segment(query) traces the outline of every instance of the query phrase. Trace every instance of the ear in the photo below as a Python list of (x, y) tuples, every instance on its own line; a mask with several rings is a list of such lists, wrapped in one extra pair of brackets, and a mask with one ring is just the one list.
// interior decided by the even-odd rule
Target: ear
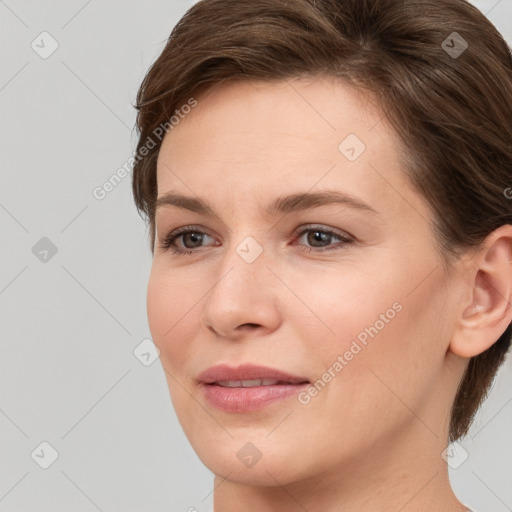
[(475, 356), (485, 351), (496, 342), (512, 321), (512, 225), (507, 224), (502, 226), (491, 233), (485, 240), (482, 248), (468, 259), (464, 266), (464, 281), (467, 300), (458, 307), (460, 312), (449, 348), (454, 354), (467, 358)]

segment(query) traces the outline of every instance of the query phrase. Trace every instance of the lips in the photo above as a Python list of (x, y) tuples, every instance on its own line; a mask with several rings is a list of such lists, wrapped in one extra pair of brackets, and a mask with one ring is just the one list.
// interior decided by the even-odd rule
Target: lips
[(208, 403), (225, 412), (242, 413), (257, 411), (279, 401), (297, 394), (310, 384), (305, 377), (289, 374), (277, 369), (249, 364), (245, 364), (235, 368), (224, 365), (214, 366), (199, 374), (198, 379), (204, 395)]
[(220, 381), (213, 383), (220, 386), (227, 387), (252, 387), (274, 385), (285, 384), (289, 384), (289, 382), (272, 379), (252, 379), (248, 380), (240, 380)]
[[(299, 384), (309, 382), (307, 378), (289, 374), (279, 370), (268, 367), (249, 364), (246, 364), (233, 368), (226, 365), (216, 365), (199, 374), (198, 379), (201, 383), (208, 384), (216, 384), (228, 382), (257, 381), (265, 380), (276, 381), (280, 384)], [(250, 387), (240, 385), (239, 387)], [(262, 385), (269, 385), (267, 382)]]

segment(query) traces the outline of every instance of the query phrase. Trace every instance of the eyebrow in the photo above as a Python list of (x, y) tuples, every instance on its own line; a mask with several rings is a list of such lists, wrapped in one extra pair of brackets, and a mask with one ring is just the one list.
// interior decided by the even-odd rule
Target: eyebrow
[[(313, 193), (297, 193), (279, 197), (264, 209), (264, 213), (271, 216), (310, 209), (330, 204), (340, 204), (356, 210), (366, 211), (377, 214), (377, 210), (368, 205), (361, 200), (348, 194), (337, 191), (321, 191)], [(171, 205), (205, 215), (214, 217), (218, 217), (211, 206), (206, 202), (198, 198), (186, 196), (175, 192), (168, 192), (157, 199), (156, 210), (162, 207)]]

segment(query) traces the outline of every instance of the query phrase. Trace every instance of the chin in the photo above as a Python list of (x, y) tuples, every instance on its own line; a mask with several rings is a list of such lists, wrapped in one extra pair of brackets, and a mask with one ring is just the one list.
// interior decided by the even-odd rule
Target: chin
[(253, 435), (236, 436), (232, 438), (226, 439), (227, 435), (223, 436), (222, 441), (207, 439), (207, 436), (201, 436), (201, 441), (192, 440), (191, 445), (202, 462), (211, 472), (220, 477), (244, 485), (271, 486), (284, 485), (305, 477), (299, 470), (303, 465), (297, 458), (296, 448), (289, 453), (291, 447), (287, 449), (280, 440), (278, 445), (265, 438), (267, 432), (260, 437)]

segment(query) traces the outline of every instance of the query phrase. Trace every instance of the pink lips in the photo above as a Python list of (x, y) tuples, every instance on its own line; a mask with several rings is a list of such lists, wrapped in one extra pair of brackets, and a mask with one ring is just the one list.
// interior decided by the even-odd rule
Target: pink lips
[[(199, 374), (198, 380), (208, 402), (218, 408), (227, 412), (247, 412), (260, 410), (270, 404), (296, 394), (310, 383), (306, 378), (289, 374), (273, 368), (249, 364), (245, 364), (234, 368), (224, 365), (213, 366)], [(254, 382), (247, 384), (251, 387), (244, 387), (240, 381), (254, 381), (263, 379), (277, 382), (260, 385)]]

